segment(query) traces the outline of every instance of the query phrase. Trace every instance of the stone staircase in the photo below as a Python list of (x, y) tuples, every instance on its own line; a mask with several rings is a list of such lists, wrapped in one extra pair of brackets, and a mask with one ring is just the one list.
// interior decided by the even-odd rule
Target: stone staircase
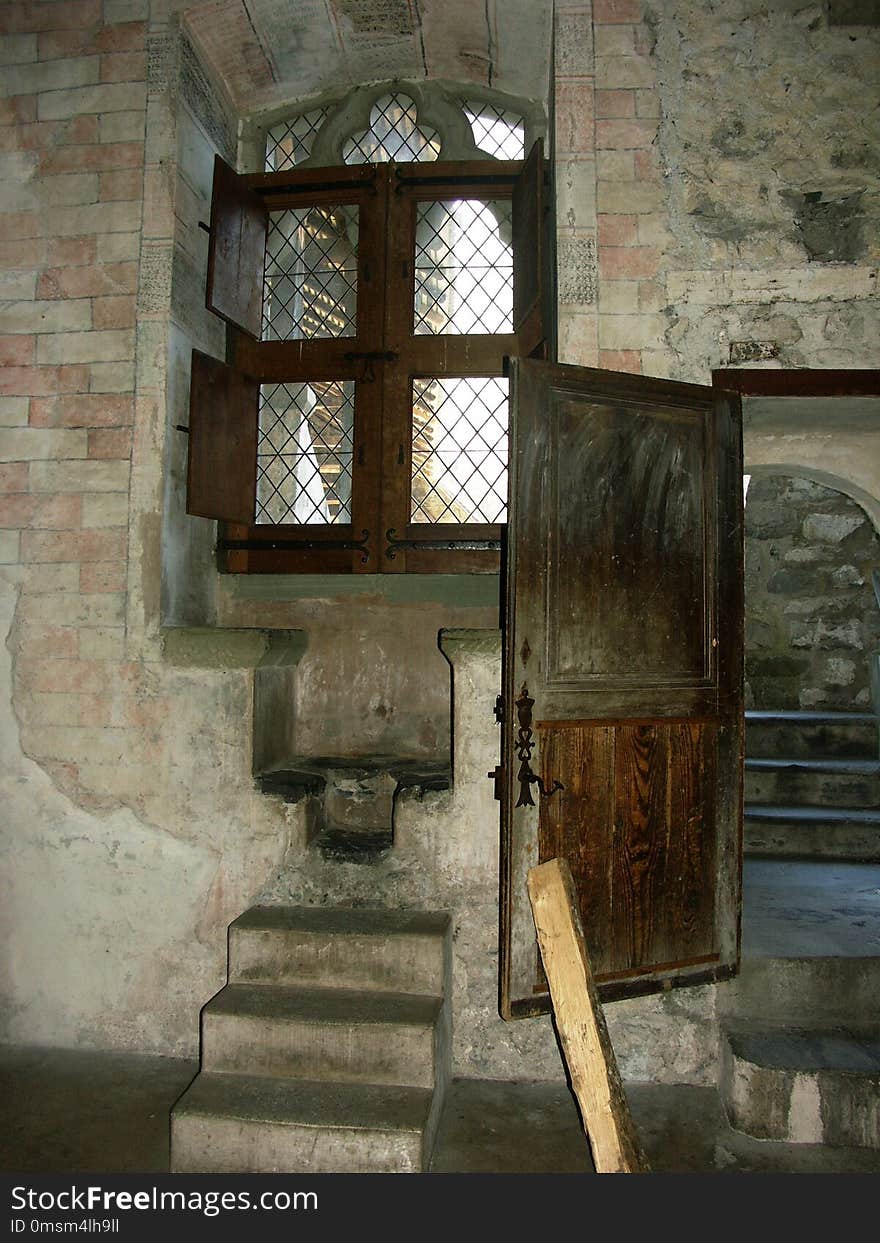
[(744, 848), (746, 856), (769, 858), (805, 858), (837, 860), (880, 861), (880, 753), (878, 749), (878, 717), (868, 713), (747, 711), (746, 717)]
[[(718, 994), (721, 1017), (720, 1093), (731, 1127), (755, 1139), (851, 1150), (880, 1149), (880, 957), (744, 958), (740, 977)], [(856, 1153), (851, 1167), (859, 1168)]]
[[(761, 952), (749, 954), (746, 935), (740, 976), (719, 991), (721, 1098), (732, 1128), (753, 1140), (834, 1149), (838, 1163), (851, 1150), (851, 1168), (860, 1168), (858, 1153), (880, 1148), (880, 872), (874, 864), (880, 860), (880, 767), (877, 716), (852, 712), (747, 711), (744, 838), (746, 878), (744, 929), (747, 933), (749, 885), (756, 886), (756, 869), (769, 869), (765, 885), (772, 894), (772, 923), (763, 926)], [(779, 945), (768, 948), (772, 927), (782, 931)]]
[(418, 1172), (427, 1170), (449, 1072), (451, 1025), (450, 1002), (450, 920), (447, 914), (388, 910), (256, 906), (230, 925), (228, 983), (202, 1010), (201, 1071), (173, 1109), (171, 1124), (171, 1170), (175, 1172)]

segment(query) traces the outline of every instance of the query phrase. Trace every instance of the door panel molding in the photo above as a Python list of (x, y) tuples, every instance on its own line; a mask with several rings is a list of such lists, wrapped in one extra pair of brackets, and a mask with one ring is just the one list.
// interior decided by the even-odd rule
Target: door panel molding
[[(512, 361), (512, 421), (504, 662), (505, 784), (502, 800), (501, 1014), (508, 1019), (545, 1010), (550, 1004), (539, 963), (524, 880), (530, 866), (561, 854), (569, 860), (580, 898), (582, 922), (602, 996), (625, 996), (724, 976), (737, 970), (740, 909), (742, 718), (742, 546), (741, 427), (737, 397), (703, 387), (520, 359)], [(534, 702), (534, 733), (530, 759), (537, 791), (562, 787), (555, 795), (518, 801), (515, 696), (526, 682)]]

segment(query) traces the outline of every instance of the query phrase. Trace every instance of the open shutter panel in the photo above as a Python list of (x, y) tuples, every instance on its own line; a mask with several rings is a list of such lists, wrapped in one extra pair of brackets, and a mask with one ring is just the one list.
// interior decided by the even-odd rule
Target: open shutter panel
[(261, 335), (262, 300), (268, 213), (262, 200), (218, 154), (215, 158), (212, 198), (206, 296), (207, 308), (258, 340)]
[(245, 524), (253, 523), (255, 514), (257, 437), (259, 382), (212, 357), (194, 350), (192, 356), (187, 484), (187, 512), (191, 515)]
[(523, 357), (544, 355), (543, 346), (548, 337), (546, 284), (547, 268), (543, 143), (539, 138), (533, 145), (514, 188), (512, 200), (514, 285), (513, 290), (513, 328), (519, 340), (518, 354)]

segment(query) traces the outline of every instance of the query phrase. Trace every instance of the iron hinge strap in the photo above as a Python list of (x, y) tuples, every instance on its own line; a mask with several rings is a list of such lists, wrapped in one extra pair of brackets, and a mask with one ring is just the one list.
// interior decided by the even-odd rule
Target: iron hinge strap
[(443, 539), (417, 538), (398, 540), (395, 536), (395, 528), (389, 528), (386, 533), (387, 544), (386, 553), (387, 559), (394, 559), (397, 549), (415, 549), (431, 551), (452, 551), (456, 550), (477, 551), (501, 551), (501, 540), (457, 538), (452, 537)]
[(299, 551), (322, 550), (347, 550), (362, 552), (361, 563), (366, 564), (369, 559), (369, 531), (364, 528), (361, 540), (332, 539), (328, 540), (279, 538), (275, 539), (218, 539), (218, 548), (223, 551)]

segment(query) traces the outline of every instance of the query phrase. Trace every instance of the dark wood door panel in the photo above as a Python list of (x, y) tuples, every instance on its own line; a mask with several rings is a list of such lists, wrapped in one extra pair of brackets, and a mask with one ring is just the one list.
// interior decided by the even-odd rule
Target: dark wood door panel
[(559, 773), (566, 773), (565, 789), (540, 803), (539, 862), (562, 855), (568, 859), (578, 889), (594, 973), (603, 980), (641, 970), (667, 969), (678, 962), (717, 956), (715, 928), (715, 882), (717, 847), (714, 831), (715, 725), (684, 721), (647, 724), (572, 724), (538, 727), (546, 785)]
[[(546, 630), (546, 677), (549, 689), (589, 686), (599, 691), (652, 684), (705, 685), (712, 677), (708, 630), (713, 602), (712, 569), (715, 549), (706, 541), (714, 519), (705, 489), (707, 444), (705, 411), (646, 411), (628, 403), (588, 406), (556, 393), (549, 414), (551, 476), (548, 481), (550, 520), (547, 531), (548, 594), (555, 602)], [(590, 608), (584, 609), (583, 583), (590, 584)]]
[[(622, 996), (729, 974), (738, 962), (740, 890), (742, 750), (742, 538), (741, 436), (737, 398), (708, 388), (516, 359), (512, 366), (512, 429), (504, 663), (506, 752), (502, 820), (501, 1012), (508, 1018), (537, 1012), (549, 1004), (525, 904), (525, 876), (532, 863), (565, 856), (573, 873), (594, 972), (604, 997)], [(524, 704), (537, 723), (522, 727)]]

